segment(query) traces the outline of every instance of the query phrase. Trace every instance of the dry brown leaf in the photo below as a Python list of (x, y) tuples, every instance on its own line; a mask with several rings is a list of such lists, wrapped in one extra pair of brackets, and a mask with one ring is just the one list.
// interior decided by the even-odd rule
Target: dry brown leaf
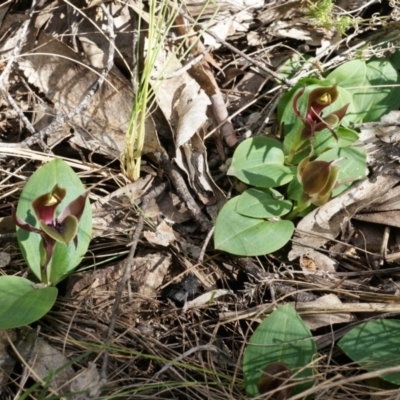
[(233, 291), (226, 289), (216, 289), (218, 290), (213, 290), (203, 294), (192, 300), (187, 302), (185, 306), (186, 309), (188, 309), (211, 305), (214, 301), (220, 297), (225, 296), (231, 296), (236, 297), (236, 296)]
[(9, 339), (13, 342), (15, 341), (17, 336), (15, 330), (0, 330), (0, 387), (4, 387), (6, 386), (13, 369), (16, 362), (16, 359), (10, 355), (8, 350), (9, 346)]
[(374, 203), (367, 207), (361, 212), (356, 214), (354, 218), (361, 221), (369, 222), (400, 228), (400, 223), (399, 219), (400, 213), (400, 186), (392, 188), (388, 191)]
[(166, 195), (159, 198), (156, 201), (158, 213), (157, 215), (161, 215), (177, 224), (180, 224), (192, 220), (192, 215), (188, 209), (183, 201), (174, 193), (171, 192)]
[(112, 193), (99, 199), (91, 205), (93, 216), (93, 230), (92, 237), (105, 236), (109, 236), (118, 233), (125, 233), (132, 228), (130, 223), (125, 220), (126, 214), (126, 210), (131, 208), (134, 201), (143, 196), (150, 186), (153, 179), (151, 175), (147, 174), (146, 176), (119, 189)]
[(91, 66), (95, 68), (103, 68), (106, 66), (107, 58), (106, 60), (107, 54), (100, 48), (99, 48), (97, 44), (88, 37), (82, 35), (79, 40), (82, 46), (84, 52)]
[(303, 254), (300, 258), (300, 265), (304, 272), (312, 272), (321, 271), (332, 272), (336, 272), (338, 266), (338, 262), (324, 254), (312, 249), (308, 249), (307, 253)]
[(341, 231), (342, 224), (347, 220), (353, 217), (356, 213), (379, 199), (384, 194), (400, 181), (400, 177), (395, 175), (379, 175), (374, 180), (365, 179), (337, 197), (333, 199), (323, 206), (318, 208), (303, 218), (297, 226), (293, 240), (293, 247), (289, 254), (289, 259), (293, 260), (307, 253), (310, 248), (318, 249), (329, 241), (335, 239)]
[[(168, 271), (172, 258), (170, 254), (156, 253), (149, 253), (149, 252), (141, 257), (135, 257), (135, 264), (134, 271), (132, 274), (132, 278), (137, 288), (139, 294), (148, 299), (152, 299), (156, 297), (159, 287), (161, 287), (163, 281)], [(136, 301), (134, 306), (139, 306), (138, 302)]]
[(400, 141), (400, 133), (398, 127), (400, 124), (400, 111), (392, 111), (382, 117), (379, 123), (374, 122), (362, 124), (360, 128), (361, 132), (360, 135), (360, 139), (364, 141), (364, 142), (371, 138), (377, 137), (383, 141), (387, 143), (392, 144)]
[(167, 248), (170, 244), (176, 240), (175, 234), (173, 229), (163, 220), (156, 228), (155, 231), (144, 231), (143, 233), (144, 237), (148, 240), (148, 242), (154, 245), (159, 245)]
[[(89, 298), (92, 305), (97, 306), (109, 304), (110, 297), (113, 297), (124, 274), (124, 269), (120, 264), (106, 268), (80, 273), (76, 273), (69, 279), (67, 291), (68, 296), (82, 302), (85, 298)], [(154, 252), (154, 250), (142, 251), (135, 257), (131, 275), (131, 279), (132, 291), (148, 300), (152, 299), (157, 295), (157, 291), (164, 279), (172, 260), (171, 255), (162, 253)], [(141, 301), (135, 298), (134, 307), (140, 307)], [(124, 297), (128, 292), (124, 291)], [(111, 313), (111, 306), (109, 310)]]
[(305, 2), (300, 0), (296, 0), (282, 3), (273, 7), (264, 8), (257, 16), (257, 19), (261, 21), (264, 26), (257, 31), (258, 35), (252, 34), (251, 40), (253, 45), (257, 45), (264, 42), (267, 35), (288, 39), (303, 40), (309, 45), (316, 46), (327, 46), (321, 42), (328, 41), (329, 45), (333, 45), (340, 40), (340, 36), (336, 30), (329, 31), (325, 29), (316, 27), (312, 22), (307, 20), (307, 8)]
[(342, 305), (342, 303), (338, 297), (334, 294), (327, 294), (317, 299), (313, 302), (309, 303), (303, 303), (303, 305), (312, 304), (316, 305), (321, 312), (320, 314), (310, 315), (303, 315), (302, 319), (312, 331), (321, 327), (328, 326), (339, 323), (351, 322), (355, 319), (353, 315), (349, 313), (323, 313), (323, 308), (325, 304), (328, 310), (335, 306)]
[(70, 360), (60, 351), (41, 338), (37, 338), (35, 332), (31, 330), (17, 346), (18, 351), (29, 365), (33, 372), (29, 375), (35, 380), (39, 377), (42, 381), (50, 378), (49, 382), (48, 382), (51, 388), (62, 393), (69, 392), (69, 382), (74, 377), (75, 373), (73, 369), (70, 365)]
[(233, 92), (239, 94), (238, 99), (237, 105), (234, 109), (239, 109), (247, 105), (254, 99), (255, 99), (269, 79), (264, 77), (263, 76), (252, 71), (250, 71), (245, 73), (244, 77), (240, 81), (234, 88)]
[(99, 396), (101, 387), (100, 386), (100, 375), (98, 371), (95, 363), (90, 362), (88, 368), (85, 368), (79, 372), (77, 374), (73, 379), (71, 386), (71, 392), (78, 392), (87, 391), (86, 393), (79, 395), (78, 394), (74, 395), (74, 400), (85, 400), (89, 398), (96, 398)]
[[(77, 106), (96, 80), (98, 75), (84, 66), (78, 64), (79, 58), (74, 52), (61, 42), (42, 33), (40, 37), (36, 48), (31, 56), (26, 56), (18, 61), (19, 66), (27, 77), (28, 81), (40, 89), (62, 112), (67, 113)], [(95, 95), (86, 110), (74, 117), (72, 121), (78, 128), (84, 142), (78, 143), (92, 150), (101, 146), (100, 152), (107, 155), (118, 156), (123, 148), (125, 141), (125, 133), (128, 127), (127, 120), (130, 113), (133, 97), (129, 82), (116, 69), (109, 74), (108, 80)]]
[[(198, 132), (207, 119), (205, 108), (210, 102), (196, 81), (190, 77), (186, 71), (163, 81), (161, 85), (155, 80), (151, 83), (156, 90), (157, 103), (169, 123), (175, 138), (176, 152), (176, 162), (181, 169), (186, 172), (190, 185), (199, 195), (204, 204), (214, 204), (220, 191), (212, 180), (208, 170), (206, 148), (203, 141)], [(168, 70), (163, 72), (166, 76), (181, 68), (181, 64), (173, 53), (159, 55), (157, 71), (164, 71), (164, 64)]]
[(193, 91), (197, 88), (193, 86), (189, 87), (186, 86), (182, 91), (174, 106), (178, 117), (178, 126), (176, 127), (175, 140), (175, 147), (178, 149), (189, 142), (192, 137), (205, 123), (208, 119), (206, 113), (208, 105), (210, 105), (210, 101), (207, 95), (202, 91)]

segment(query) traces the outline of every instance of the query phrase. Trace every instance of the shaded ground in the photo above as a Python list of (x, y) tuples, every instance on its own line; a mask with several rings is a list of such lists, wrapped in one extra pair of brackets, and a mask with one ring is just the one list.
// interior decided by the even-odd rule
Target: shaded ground
[[(163, 61), (180, 42), (180, 37), (194, 33), (180, 25), (168, 36), (150, 82), (157, 94), (146, 120), (146, 134), (140, 179), (132, 182), (122, 164), (128, 126), (135, 90), (132, 80), (144, 44), (137, 36), (139, 13), (146, 22), (148, 4), (126, 3), (79, 2), (41, 1), (35, 7), (33, 17), (28, 19), (29, 3), (12, 1), (0, 6), (0, 49), (3, 95), (0, 101), (2, 230), (2, 274), (29, 275), (20, 254), (10, 219), (10, 204), (15, 204), (26, 180), (42, 163), (55, 157), (65, 158), (91, 190), (94, 230), (91, 246), (83, 264), (61, 287), (56, 307), (36, 325), (2, 335), (4, 376), (0, 376), (2, 398), (60, 398), (63, 393), (84, 390), (89, 386), (94, 398), (171, 399), (243, 399), (245, 395), (241, 364), (243, 352), (251, 333), (263, 318), (281, 304), (291, 302), (313, 331), (320, 355), (314, 397), (327, 399), (396, 398), (398, 388), (355, 378), (361, 372), (334, 345), (354, 324), (379, 316), (397, 316), (400, 311), (397, 278), (398, 227), (392, 225), (390, 244), (382, 247), (387, 221), (377, 225), (355, 219), (351, 227), (357, 234), (338, 236), (338, 240), (321, 244), (336, 264), (324, 274), (312, 274), (324, 264), (314, 253), (289, 262), (286, 251), (250, 260), (214, 251), (211, 236), (216, 215), (226, 199), (236, 190), (226, 171), (237, 141), (255, 134), (276, 135), (276, 102), (287, 86), (270, 75), (293, 53), (317, 55), (319, 62), (298, 71), (295, 80), (316, 70), (319, 75), (347, 59), (370, 41), (377, 56), (380, 42), (389, 33), (396, 37), (398, 6), (373, 1), (339, 5), (360, 19), (341, 36), (333, 13), (330, 26), (321, 26), (321, 20), (312, 19), (303, 2), (223, 3), (216, 15), (217, 5), (209, 3), (204, 12), (197, 4), (188, 4), (186, 14), (202, 23), (214, 20), (215, 29), (181, 62), (175, 57), (161, 86), (156, 82), (164, 66)], [(396, 165), (393, 161), (379, 190), (384, 194), (397, 184)], [(63, 366), (65, 374), (48, 385), (43, 380), (47, 373)], [(41, 372), (33, 360), (46, 354), (54, 361)], [(377, 179), (382, 175), (371, 162), (371, 177)], [(102, 84), (95, 94), (85, 97), (97, 84)], [(176, 17), (175, 24), (193, 20)], [(339, 212), (339, 227), (346, 218)], [(203, 56), (215, 47), (212, 56)], [(10, 341), (19, 347), (11, 350)], [(326, 209), (336, 209), (333, 202)]]

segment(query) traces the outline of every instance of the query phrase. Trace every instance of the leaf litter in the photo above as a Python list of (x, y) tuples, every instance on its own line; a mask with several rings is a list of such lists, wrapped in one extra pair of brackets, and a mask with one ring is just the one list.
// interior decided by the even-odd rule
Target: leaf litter
[[(190, 3), (175, 17), (176, 26), (163, 46), (152, 77), (156, 95), (146, 119), (146, 137), (141, 179), (131, 183), (121, 172), (119, 160), (124, 146), (135, 89), (131, 80), (140, 65), (137, 17), (148, 18), (144, 4), (133, 2), (61, 2), (40, 0), (23, 38), (21, 22), (27, 20), (28, 7), (13, 1), (0, 6), (0, 71), (12, 60), (11, 69), (0, 80), (19, 108), (9, 105), (5, 94), (0, 100), (2, 166), (0, 174), (4, 204), (15, 203), (26, 179), (44, 162), (58, 156), (68, 160), (91, 190), (94, 231), (91, 247), (80, 270), (71, 276), (53, 311), (40, 322), (37, 332), (30, 328), (7, 332), (0, 346), (2, 396), (9, 399), (30, 389), (37, 397), (84, 391), (92, 397), (108, 394), (128, 398), (245, 398), (240, 367), (243, 350), (256, 323), (280, 304), (292, 303), (315, 334), (322, 359), (320, 376), (339, 367), (341, 360), (331, 356), (332, 339), (338, 340), (352, 323), (379, 315), (399, 315), (398, 266), (400, 249), (397, 218), (399, 172), (396, 134), (399, 116), (394, 112), (377, 122), (361, 125), (360, 141), (369, 151), (371, 176), (308, 215), (297, 226), (288, 260), (281, 253), (249, 261), (213, 251), (209, 233), (218, 212), (232, 191), (232, 183), (219, 168), (227, 162), (238, 139), (260, 132), (275, 133), (276, 94), (284, 87), (272, 72), (294, 53), (315, 52), (319, 62), (309, 63), (304, 57), (298, 77), (337, 65), (360, 46), (356, 36), (378, 41), (376, 32), (363, 26), (346, 37), (335, 30), (315, 25), (301, 1), (263, 1)], [(1, 215), (2, 271), (26, 274), (9, 222), (9, 207), (4, 207)], [(102, 86), (89, 99), (86, 107), (45, 136), (30, 142), (31, 133), (18, 116), (22, 111), (36, 132), (43, 131), (59, 117), (77, 109), (107, 65), (108, 50), (115, 45), (113, 63)], [(172, 284), (181, 286), (187, 276), (195, 276), (201, 287), (190, 299), (178, 292), (182, 304), (177, 306), (161, 296), (164, 288)], [(354, 2), (347, 11), (359, 16), (377, 11), (389, 16), (393, 11), (369, 2), (365, 7)], [(345, 398), (346, 389), (357, 390), (354, 381), (344, 382), (341, 388), (332, 386), (329, 398)], [(104, 6), (110, 11), (116, 38), (108, 34)], [(343, 363), (339, 373), (349, 377), (354, 371)], [(42, 367), (38, 364), (46, 355), (52, 362)], [(20, 56), (13, 56), (21, 40)], [(364, 386), (372, 394), (377, 388)], [(384, 31), (377, 18), (377, 30)]]

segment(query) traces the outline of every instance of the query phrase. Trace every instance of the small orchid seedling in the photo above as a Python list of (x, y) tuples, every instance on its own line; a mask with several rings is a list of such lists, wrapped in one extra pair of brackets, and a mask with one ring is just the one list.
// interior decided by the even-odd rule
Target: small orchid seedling
[(76, 173), (62, 160), (56, 159), (39, 168), (28, 180), (19, 198), (17, 210), (12, 207), (12, 216), (16, 226), (18, 243), (26, 263), (39, 281), (39, 283), (17, 276), (0, 276), (0, 302), (3, 306), (0, 310), (0, 329), (9, 329), (27, 325), (43, 317), (53, 306), (57, 298), (58, 291), (55, 285), (68, 276), (81, 262), (88, 248), (91, 239), (92, 223), (91, 207), (88, 198), (88, 193)]

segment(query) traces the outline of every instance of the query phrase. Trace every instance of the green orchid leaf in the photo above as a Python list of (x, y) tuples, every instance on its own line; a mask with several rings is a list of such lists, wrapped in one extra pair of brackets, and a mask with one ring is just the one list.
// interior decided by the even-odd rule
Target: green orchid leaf
[(335, 139), (327, 129), (316, 134), (314, 142), (314, 150), (313, 155), (317, 156), (329, 149), (341, 147), (348, 147), (358, 140), (359, 136), (355, 131), (347, 127), (339, 126), (335, 130), (339, 140), (335, 140)]
[[(22, 220), (27, 222), (37, 228), (40, 228), (39, 223), (36, 218), (32, 205), (32, 201), (43, 195), (52, 191), (55, 185), (66, 190), (66, 194), (62, 201), (58, 206), (56, 212), (56, 217), (59, 217), (63, 210), (74, 200), (75, 200), (85, 192), (85, 188), (76, 173), (62, 159), (56, 159), (46, 164), (40, 168), (30, 177), (23, 190), (18, 203), (17, 212), (17, 216)], [(86, 252), (91, 238), (92, 224), (92, 218), (90, 204), (88, 199), (86, 199), (86, 204), (81, 218), (80, 219), (76, 238), (66, 246), (64, 243), (56, 243), (52, 257), (48, 266), (48, 273), (49, 281), (54, 285), (63, 279), (74, 269), (78, 266)], [(25, 260), (33, 272), (40, 281), (41, 277), (40, 260), (41, 262), (40, 247), (41, 237), (39, 234), (27, 231), (17, 227), (17, 237), (21, 251)], [(74, 228), (73, 226), (69, 228), (69, 235)]]
[(284, 185), (293, 180), (293, 174), (290, 168), (283, 165), (284, 161), (284, 156), (281, 143), (274, 139), (260, 136), (252, 138), (246, 140), (239, 145), (234, 154), (231, 166), (228, 172), (229, 175), (235, 176), (243, 182), (255, 186), (265, 188), (276, 187)]
[(237, 207), (236, 212), (248, 217), (259, 218), (266, 218), (279, 217), (289, 213), (292, 207), (292, 202), (288, 200), (284, 200), (284, 198), (278, 191), (271, 189), (250, 188), (242, 193), (238, 198)]
[(36, 288), (32, 282), (24, 278), (15, 276), (0, 276), (0, 302), (1, 306), (0, 313), (0, 329), (11, 329), (27, 325), (38, 320), (48, 313), (53, 306), (56, 300), (58, 292), (57, 288), (53, 287)]
[(347, 116), (349, 120), (354, 123), (377, 121), (384, 115), (393, 110), (397, 110), (400, 106), (400, 92), (397, 86), (400, 81), (398, 72), (391, 62), (387, 60), (378, 59), (367, 62), (359, 60), (355, 60), (344, 64), (336, 69), (328, 75), (328, 79), (335, 79), (339, 85), (347, 89), (353, 97), (353, 101), (354, 111), (349, 110)]
[(292, 306), (288, 305), (284, 305), (276, 310), (261, 323), (254, 332), (250, 339), (245, 351), (243, 361), (243, 372), (245, 380), (245, 388), (248, 396), (253, 397), (260, 395), (257, 385), (264, 370), (268, 366), (274, 363), (282, 363), (290, 370), (290, 374), (294, 381), (298, 382), (291, 393), (291, 395), (298, 394), (311, 387), (314, 381), (313, 374), (313, 360), (317, 355), (317, 351), (316, 346), (310, 331)]
[(246, 217), (236, 212), (238, 200), (237, 197), (228, 201), (224, 206), (218, 215), (215, 226), (214, 239), (215, 248), (233, 254), (245, 256), (252, 256), (268, 254), (276, 251), (282, 248), (290, 239), (294, 230), (293, 222), (284, 220), (272, 221), (267, 221), (262, 219)]
[[(400, 77), (398, 72), (391, 63), (390, 61), (378, 59), (380, 60), (369, 61), (367, 64), (367, 79), (369, 83), (374, 89), (375, 93), (368, 95), (372, 100), (368, 111), (362, 122), (379, 121), (382, 116), (394, 110), (398, 110), (400, 106), (400, 90), (398, 86), (400, 83)], [(390, 86), (388, 87), (378, 87), (382, 85)], [(357, 97), (354, 97), (354, 101), (357, 102)]]
[[(400, 320), (393, 320), (381, 319), (379, 320), (371, 321), (361, 324), (349, 332), (340, 340), (338, 344), (342, 351), (350, 358), (368, 371), (378, 371), (382, 369), (400, 365), (400, 354), (397, 352), (400, 347)], [(380, 375), (380, 378), (397, 385), (400, 385), (400, 375), (398, 372), (385, 375)]]
[(352, 88), (359, 87), (363, 85), (367, 75), (367, 71), (366, 62), (362, 60), (352, 60), (341, 65), (331, 72), (327, 77), (327, 79), (334, 80), (340, 87), (345, 88)]
[(288, 198), (297, 202), (299, 201), (303, 194), (304, 193), (302, 184), (299, 181), (297, 175), (290, 183), (288, 186), (287, 194), (287, 198)]
[(397, 48), (396, 50), (390, 58), (390, 60), (394, 68), (396, 68), (398, 71), (400, 68), (400, 49)]

